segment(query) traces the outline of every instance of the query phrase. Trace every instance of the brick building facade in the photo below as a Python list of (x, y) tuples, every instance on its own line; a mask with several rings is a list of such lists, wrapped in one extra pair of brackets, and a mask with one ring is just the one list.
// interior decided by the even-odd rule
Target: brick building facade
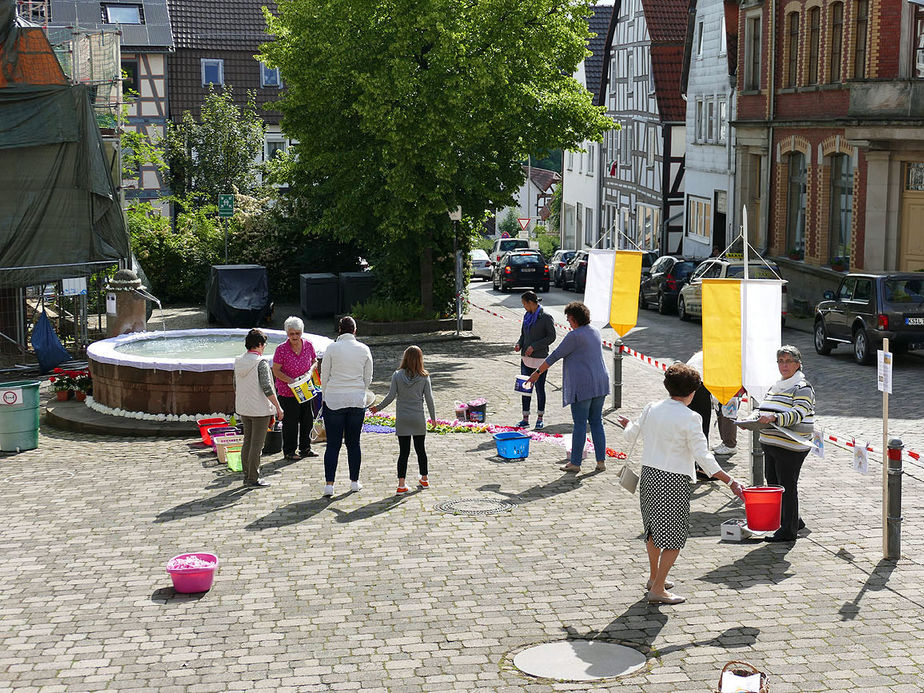
[(744, 0), (740, 3), (726, 2), (726, 11), (736, 19), (738, 49), (737, 98), (737, 198), (748, 206), (748, 237), (756, 247), (763, 248), (783, 265), (793, 299), (811, 304), (847, 270), (911, 270), (924, 268), (924, 220), (917, 210), (924, 210), (924, 41), (924, 9), (901, 0)]

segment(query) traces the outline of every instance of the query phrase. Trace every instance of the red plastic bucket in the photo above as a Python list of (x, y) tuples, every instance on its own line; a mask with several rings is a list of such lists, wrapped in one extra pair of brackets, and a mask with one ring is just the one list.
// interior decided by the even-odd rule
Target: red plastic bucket
[(201, 437), (203, 443), (208, 446), (212, 446), (212, 441), (207, 429), (210, 427), (227, 426), (227, 420), (224, 418), (210, 417), (212, 418), (206, 418), (198, 419), (197, 422)]
[(756, 531), (775, 531), (781, 527), (781, 502), (784, 489), (779, 486), (758, 486), (743, 489), (748, 530)]

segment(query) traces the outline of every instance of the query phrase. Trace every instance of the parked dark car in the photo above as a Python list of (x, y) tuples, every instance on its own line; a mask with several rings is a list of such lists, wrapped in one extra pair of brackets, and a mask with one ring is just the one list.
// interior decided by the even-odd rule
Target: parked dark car
[(672, 255), (666, 255), (657, 259), (647, 272), (643, 267), (639, 297), (639, 304), (641, 308), (647, 308), (653, 305), (657, 307), (659, 314), (665, 314), (675, 311), (677, 306), (677, 298), (683, 284), (690, 276), (700, 261), (695, 259)]
[(550, 259), (549, 263), (551, 270), (551, 277), (552, 281), (557, 288), (563, 286), (563, 269), (568, 262), (574, 255), (577, 252), (573, 250), (557, 250)]
[(562, 286), (567, 289), (571, 289), (575, 291), (584, 291), (586, 284), (587, 267), (589, 254), (588, 250), (580, 250), (569, 260), (562, 270)]
[(843, 278), (836, 292), (826, 291), (823, 300), (816, 307), (814, 321), (814, 347), (819, 354), (826, 355), (840, 344), (852, 344), (854, 359), (860, 364), (870, 364), (876, 359), (876, 349), (881, 349), (883, 338), (888, 338), (890, 350), (895, 353), (924, 349), (924, 275), (917, 273), (850, 273)]
[(532, 250), (514, 250), (506, 253), (494, 267), (492, 278), (494, 289), (506, 292), (515, 287), (528, 287), (545, 292), (549, 292), (550, 284), (550, 267), (540, 252)]

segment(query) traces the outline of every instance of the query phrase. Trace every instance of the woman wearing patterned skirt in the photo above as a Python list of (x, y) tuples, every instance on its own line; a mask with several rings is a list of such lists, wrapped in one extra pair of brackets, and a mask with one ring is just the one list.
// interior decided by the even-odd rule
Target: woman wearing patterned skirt
[(710, 476), (726, 483), (738, 497), (743, 497), (743, 486), (721, 470), (709, 449), (699, 414), (687, 408), (701, 382), (700, 374), (688, 365), (677, 363), (667, 369), (663, 382), (670, 398), (646, 405), (637, 424), (622, 416), (616, 417), (625, 430), (625, 438), (633, 445), (641, 434), (643, 442), (642, 467), (639, 485), (641, 513), (650, 567), (647, 589), (649, 603), (678, 604), (686, 599), (668, 591), (674, 585), (666, 578), (688, 536), (691, 489), (696, 478), (695, 467), (697, 463)]

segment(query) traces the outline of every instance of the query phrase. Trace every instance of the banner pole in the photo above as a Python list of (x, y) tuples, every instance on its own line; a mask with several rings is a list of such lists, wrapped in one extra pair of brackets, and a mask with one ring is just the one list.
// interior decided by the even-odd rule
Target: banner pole
[[(883, 386), (883, 427), (882, 431), (883, 435), (882, 484), (882, 523), (883, 557), (890, 558), (888, 536), (888, 521), (890, 509), (888, 487), (889, 469), (888, 453), (889, 449), (888, 428), (888, 417), (889, 393)], [(889, 338), (883, 338), (882, 351), (889, 353)]]

